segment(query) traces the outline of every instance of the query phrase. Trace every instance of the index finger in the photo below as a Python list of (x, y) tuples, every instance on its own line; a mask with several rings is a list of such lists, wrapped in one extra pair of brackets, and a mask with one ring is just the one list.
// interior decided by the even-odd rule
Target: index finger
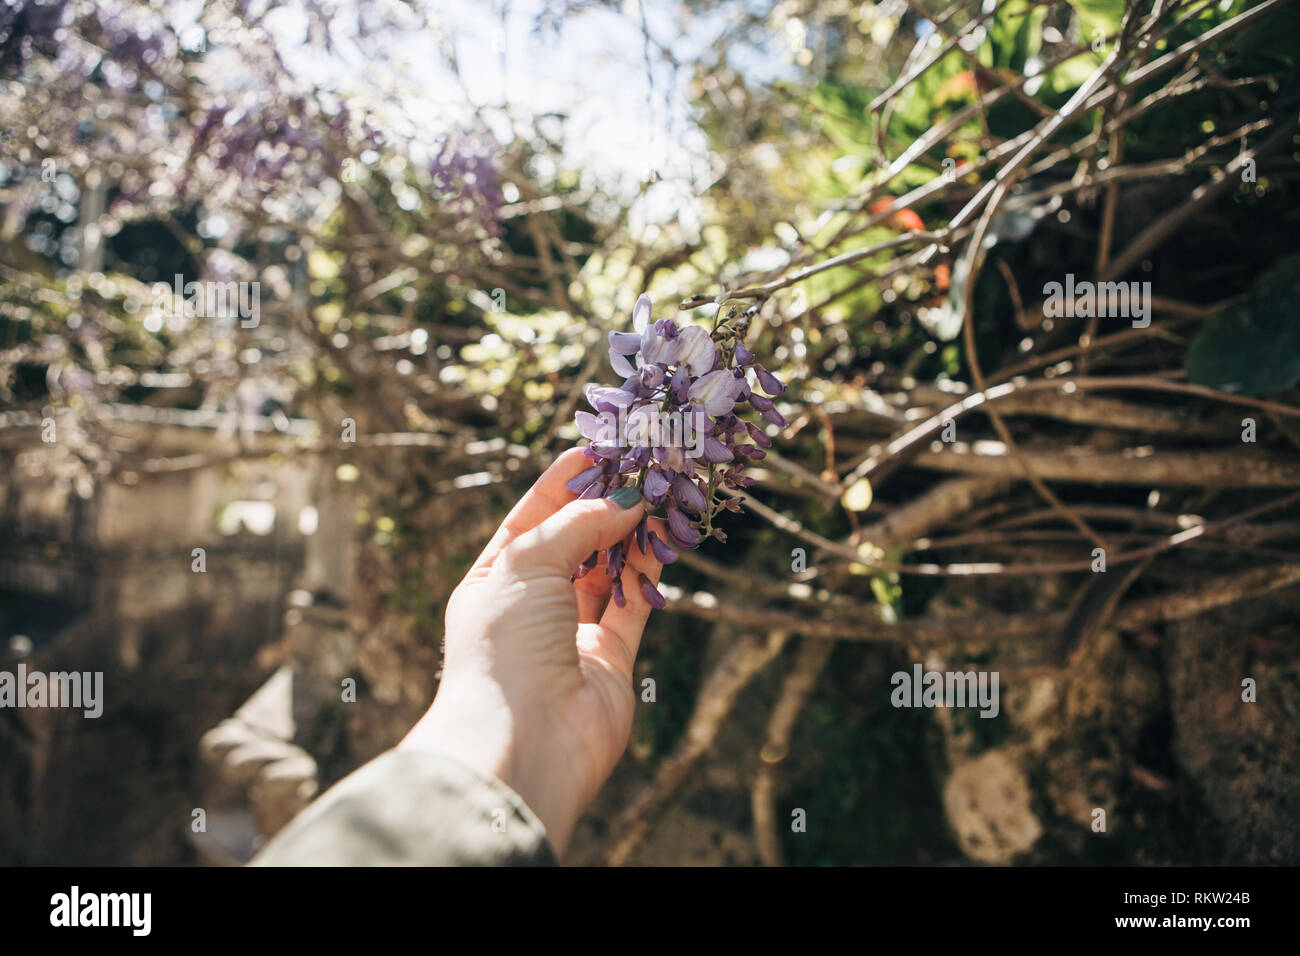
[(533, 529), (577, 496), (564, 487), (568, 481), (593, 464), (580, 448), (572, 448), (560, 455), (545, 471), (507, 516), (471, 567), (471, 572), (490, 566), (500, 552), (517, 537)]

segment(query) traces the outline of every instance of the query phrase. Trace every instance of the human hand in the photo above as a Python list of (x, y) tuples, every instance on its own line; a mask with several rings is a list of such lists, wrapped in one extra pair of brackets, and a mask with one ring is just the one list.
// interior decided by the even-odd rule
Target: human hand
[[(626, 606), (611, 601), (611, 579), (599, 570), (572, 581), (573, 570), (591, 554), (627, 539), (645, 513), (640, 497), (577, 499), (564, 484), (591, 464), (579, 449), (562, 454), (512, 510), (450, 598), (446, 612), (446, 650), (442, 681), (432, 707), (398, 746), (400, 750), (436, 750), (500, 780), (517, 792), (544, 824), (557, 857), (563, 852), (583, 811), (604, 783), (627, 745), (634, 711), (633, 666), (650, 607), (639, 586), (638, 572), (657, 585), (662, 566), (652, 552), (630, 546), (622, 577)], [(657, 518), (649, 523), (662, 538), (667, 533)]]

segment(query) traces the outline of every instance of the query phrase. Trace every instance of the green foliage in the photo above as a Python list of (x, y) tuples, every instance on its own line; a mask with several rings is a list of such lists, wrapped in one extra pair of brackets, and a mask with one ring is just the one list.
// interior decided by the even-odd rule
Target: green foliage
[(1118, 31), (1123, 17), (1125, 5), (1124, 0), (1070, 0), (1070, 5), (1078, 13), (1082, 36), (1090, 42), (1094, 31), (1100, 30), (1104, 36), (1109, 37)]

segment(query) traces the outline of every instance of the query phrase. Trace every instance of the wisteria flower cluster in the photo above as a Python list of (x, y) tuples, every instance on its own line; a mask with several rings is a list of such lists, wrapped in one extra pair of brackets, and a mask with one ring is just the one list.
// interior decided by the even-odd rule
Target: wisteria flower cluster
[[(744, 471), (747, 462), (762, 460), (773, 441), (759, 425), (742, 420), (738, 413), (745, 403), (773, 426), (788, 424), (771, 399), (786, 388), (742, 343), (749, 317), (723, 303), (710, 331), (699, 325), (680, 327), (669, 317), (652, 322), (650, 297), (642, 294), (633, 308), (633, 332), (609, 332), (609, 358), (615, 372), (626, 377), (619, 387), (589, 385), (585, 395), (594, 412), (577, 412), (577, 429), (589, 442), (584, 451), (593, 464), (568, 482), (567, 487), (581, 498), (609, 497), (629, 484), (637, 488), (656, 513), (665, 518), (667, 542), (648, 527), (645, 515), (629, 539), (606, 550), (605, 570), (612, 580), (612, 599), (620, 606), (626, 605), (621, 578), (632, 545), (666, 564), (677, 561), (677, 549), (695, 549), (709, 536), (725, 542), (727, 535), (713, 524), (722, 511), (742, 512), (740, 491), (754, 482)], [(664, 608), (665, 598), (644, 574), (638, 574), (641, 593), (653, 607)], [(575, 570), (574, 579), (592, 572), (601, 559), (595, 551)]]

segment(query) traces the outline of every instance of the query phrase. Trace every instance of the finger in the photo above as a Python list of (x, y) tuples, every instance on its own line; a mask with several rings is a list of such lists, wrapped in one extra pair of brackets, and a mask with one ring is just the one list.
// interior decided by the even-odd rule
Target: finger
[(565, 488), (565, 483), (592, 464), (579, 447), (565, 451), (554, 461), (510, 512), (472, 566), (471, 571), (490, 566), (500, 552), (513, 540), (534, 528), (577, 496)]
[[(642, 592), (638, 573), (644, 573), (653, 586), (658, 584), (663, 566), (649, 549), (645, 555), (634, 545), (622, 577), (625, 605), (621, 608), (614, 602), (609, 602), (600, 621), (602, 633), (602, 652), (606, 660), (617, 667), (630, 680), (644, 629), (652, 608)], [(661, 539), (666, 540), (666, 529), (661, 519), (653, 518), (649, 522), (650, 530), (655, 531)]]
[(594, 624), (600, 620), (611, 594), (612, 580), (605, 572), (603, 565), (599, 565), (573, 583), (578, 601), (579, 623)]
[[(586, 575), (576, 580), (574, 586), (578, 596), (579, 608), (579, 623), (600, 623), (611, 596), (612, 580), (605, 571), (603, 564), (599, 564)], [(639, 571), (643, 571), (657, 582), (660, 568), (652, 553), (643, 556), (635, 543), (635, 534), (628, 540), (627, 565)], [(649, 529), (657, 531), (662, 539), (667, 534), (661, 520), (652, 518), (647, 520)], [(629, 580), (625, 575), (623, 582), (625, 589), (629, 584)]]
[(627, 537), (645, 513), (639, 494), (629, 507), (622, 507), (612, 498), (583, 499), (571, 501), (535, 527), (515, 538), (503, 551), (501, 557), (507, 561), (513, 574), (520, 576), (562, 575), (567, 579), (576, 567), (594, 551), (606, 549)]

